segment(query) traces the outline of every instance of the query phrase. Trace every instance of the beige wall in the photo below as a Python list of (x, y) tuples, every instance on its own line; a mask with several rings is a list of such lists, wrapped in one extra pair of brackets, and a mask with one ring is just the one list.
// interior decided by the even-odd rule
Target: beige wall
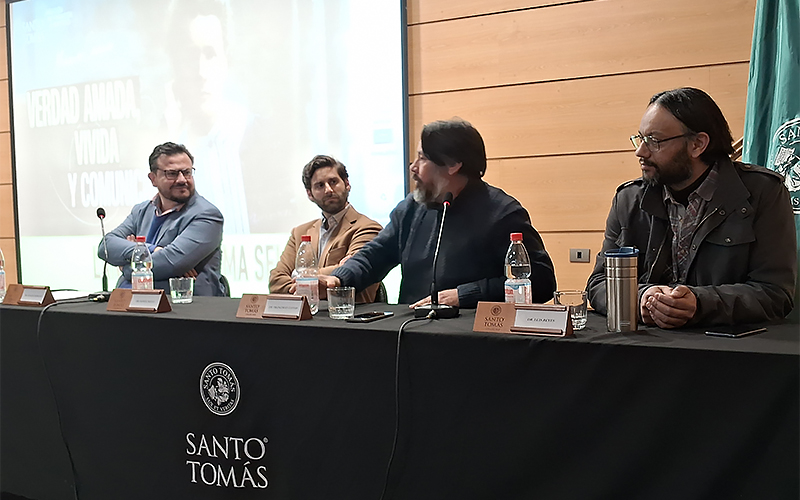
[(15, 224), (11, 162), (9, 104), (9, 91), (7, 65), (5, 1), (0, 6), (0, 247), (5, 257), (5, 268), (7, 283), (17, 283)]
[[(589, 248), (594, 255), (600, 248), (605, 219), (616, 185), (639, 175), (628, 137), (635, 132), (648, 98), (657, 91), (684, 85), (697, 86), (709, 92), (721, 106), (736, 138), (742, 135), (755, 0), (671, 0), (601, 0), (566, 3), (556, 0), (408, 0), (410, 143), (414, 148), (422, 125), (433, 120), (459, 116), (472, 122), (484, 136), (490, 161), (485, 180), (516, 196), (530, 213), (556, 265), (560, 288), (583, 288), (592, 264), (568, 263), (568, 248)], [(5, 43), (6, 19), (2, 10), (0, 60), (0, 245), (6, 257), (7, 281), (16, 282), (16, 260), (9, 131), (8, 81)]]
[(703, 88), (717, 101), (728, 119), (735, 139), (742, 136), (755, 0), (658, 0), (602, 0), (564, 3), (553, 0), (408, 0), (410, 143), (414, 149), (423, 123), (458, 116), (472, 122), (485, 138), (489, 159), (486, 180), (516, 197), (527, 208), (555, 264), (559, 288), (583, 288), (593, 263), (569, 263), (569, 248), (590, 248), (593, 260), (601, 245), (605, 220), (616, 185), (640, 175), (628, 136), (636, 132), (649, 97), (658, 91), (685, 85)]

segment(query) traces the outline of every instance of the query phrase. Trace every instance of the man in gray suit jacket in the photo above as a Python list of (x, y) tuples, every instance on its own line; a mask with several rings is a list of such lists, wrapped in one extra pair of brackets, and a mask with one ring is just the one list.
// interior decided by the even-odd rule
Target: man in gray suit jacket
[[(147, 175), (158, 192), (154, 198), (134, 206), (130, 214), (120, 226), (107, 234), (108, 263), (120, 267), (123, 273), (116, 287), (131, 288), (131, 268), (130, 263), (136, 236), (144, 236), (153, 257), (154, 288), (169, 290), (168, 278), (184, 276), (196, 278), (194, 295), (221, 296), (227, 294), (221, 283), (221, 246), (223, 227), (222, 213), (212, 204), (195, 192), (193, 172), (194, 159), (185, 146), (168, 142), (155, 147), (149, 158), (151, 172)], [(105, 242), (101, 241), (98, 250), (98, 257), (105, 259)]]

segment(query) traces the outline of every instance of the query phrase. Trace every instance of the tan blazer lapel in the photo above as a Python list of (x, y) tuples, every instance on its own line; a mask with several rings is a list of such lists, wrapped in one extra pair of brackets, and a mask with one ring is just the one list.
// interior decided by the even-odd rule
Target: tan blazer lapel
[(357, 222), (358, 218), (358, 214), (355, 210), (351, 204), (346, 212), (342, 220), (341, 226), (347, 224), (347, 228)]
[(320, 234), (321, 219), (317, 219), (312, 225), (309, 229), (307, 234), (310, 234), (311, 238), (312, 247), (317, 255), (318, 266), (323, 268), (323, 263), (324, 261), (321, 255), (318, 254)]

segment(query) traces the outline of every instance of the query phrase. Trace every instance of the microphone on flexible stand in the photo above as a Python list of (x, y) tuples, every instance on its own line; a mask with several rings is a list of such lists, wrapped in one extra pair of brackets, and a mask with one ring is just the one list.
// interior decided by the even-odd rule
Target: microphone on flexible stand
[(438, 290), (436, 286), (436, 270), (439, 250), (444, 223), (447, 210), (453, 199), (451, 191), (444, 194), (442, 218), (438, 233), (436, 246), (433, 261), (433, 270), (431, 288), (431, 303), (426, 305), (419, 306), (415, 308), (415, 318), (430, 316), (433, 319), (447, 319), (459, 316), (459, 308), (456, 306), (443, 305), (438, 303)]
[(100, 220), (103, 241), (103, 245), (105, 252), (105, 259), (103, 269), (102, 283), (103, 291), (95, 293), (89, 295), (90, 300), (98, 302), (103, 302), (108, 301), (110, 294), (108, 290), (107, 263), (108, 265), (108, 254), (106, 236), (104, 229), (104, 219), (106, 215), (105, 210), (101, 207), (99, 207), (96, 212), (97, 216)]

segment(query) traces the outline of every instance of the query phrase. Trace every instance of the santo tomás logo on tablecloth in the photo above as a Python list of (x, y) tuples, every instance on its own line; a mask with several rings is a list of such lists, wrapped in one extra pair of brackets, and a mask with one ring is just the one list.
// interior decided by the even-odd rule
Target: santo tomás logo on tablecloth
[(200, 380), (200, 390), (201, 396), (206, 406), (212, 413), (222, 416), (232, 413), (238, 404), (240, 396), (240, 386), (235, 374), (229, 366), (223, 363), (215, 362), (208, 365), (203, 371)]
[(795, 118), (786, 122), (777, 129), (773, 138), (771, 150), (775, 151), (769, 167), (784, 176), (786, 186), (792, 197), (792, 206), (795, 214), (800, 214), (800, 118)]

